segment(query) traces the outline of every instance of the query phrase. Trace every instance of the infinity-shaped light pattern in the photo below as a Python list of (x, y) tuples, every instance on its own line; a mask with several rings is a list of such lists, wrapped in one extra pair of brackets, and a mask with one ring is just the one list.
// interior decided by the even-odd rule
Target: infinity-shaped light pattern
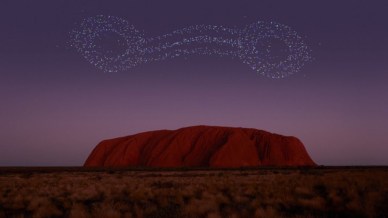
[(105, 72), (125, 71), (141, 64), (184, 56), (197, 55), (205, 55), (237, 58), (260, 74), (272, 78), (283, 78), (298, 72), (311, 58), (311, 51), (297, 32), (285, 25), (273, 22), (257, 22), (239, 29), (212, 25), (197, 25), (177, 30), (167, 34), (153, 37), (146, 37), (125, 19), (113, 16), (98, 15), (84, 20), (71, 33), (71, 45), (89, 62)]

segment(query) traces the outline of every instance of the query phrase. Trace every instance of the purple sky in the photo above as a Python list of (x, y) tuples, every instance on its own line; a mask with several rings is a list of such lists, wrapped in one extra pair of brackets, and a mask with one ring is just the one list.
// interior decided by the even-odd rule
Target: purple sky
[[(50, 1), (32, 1), (4, 0), (0, 12), (0, 166), (38, 166), (81, 165), (99, 140), (158, 129), (174, 129), (198, 124), (256, 128), (286, 135), (294, 135), (302, 140), (311, 156), (320, 165), (388, 165), (388, 45), (388, 4), (383, 1), (305, 1), (213, 1)], [(124, 72), (104, 73), (92, 66), (73, 50), (67, 47), (68, 33), (82, 19), (99, 14), (121, 16), (150, 36), (164, 34), (183, 27), (198, 24), (241, 26), (258, 21), (274, 21), (285, 24), (307, 37), (306, 41), (313, 51), (314, 61), (306, 66), (296, 75), (280, 80), (272, 80), (258, 75), (246, 65), (237, 60), (214, 57), (189, 57), (142, 65)]]

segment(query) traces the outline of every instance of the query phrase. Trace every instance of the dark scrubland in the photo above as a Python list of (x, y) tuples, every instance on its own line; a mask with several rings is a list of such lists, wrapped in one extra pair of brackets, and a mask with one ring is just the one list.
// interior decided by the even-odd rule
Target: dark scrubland
[(42, 168), (2, 167), (0, 171), (0, 218), (7, 217), (73, 217), (77, 218), (90, 217), (228, 217), (388, 217), (388, 167), (341, 167), (237, 168), (232, 169), (218, 168), (87, 168), (70, 167)]

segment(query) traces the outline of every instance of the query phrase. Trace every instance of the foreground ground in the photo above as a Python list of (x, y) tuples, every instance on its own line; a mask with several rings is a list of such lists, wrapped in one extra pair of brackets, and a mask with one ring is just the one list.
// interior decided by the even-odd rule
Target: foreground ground
[(209, 170), (199, 169), (195, 170), (181, 169), (164, 170), (104, 169), (63, 168), (0, 168), (0, 218), (7, 217), (133, 217), (388, 217), (388, 168), (380, 167), (361, 167), (325, 168), (280, 168), (221, 170)]

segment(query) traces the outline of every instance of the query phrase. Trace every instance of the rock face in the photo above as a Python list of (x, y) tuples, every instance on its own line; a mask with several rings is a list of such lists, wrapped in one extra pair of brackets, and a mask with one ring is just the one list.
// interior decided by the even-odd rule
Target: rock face
[(204, 126), (194, 126), (173, 130), (162, 130), (146, 132), (119, 138), (105, 140), (99, 143), (89, 156), (84, 165), (87, 167), (123, 167), (134, 166), (157, 167), (236, 167), (259, 166), (314, 166), (316, 165), (308, 154), (304, 146), (299, 139), (291, 136), (283, 136), (256, 129)]

